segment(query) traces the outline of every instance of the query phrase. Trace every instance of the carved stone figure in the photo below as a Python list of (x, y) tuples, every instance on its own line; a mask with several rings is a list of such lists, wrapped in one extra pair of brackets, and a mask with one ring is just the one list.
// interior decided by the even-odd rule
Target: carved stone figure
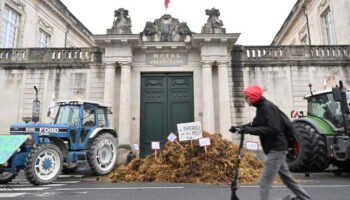
[(156, 34), (156, 30), (153, 23), (151, 22), (146, 22), (146, 25), (143, 31), (144, 34), (148, 36), (152, 36), (152, 35)]
[(186, 22), (183, 22), (179, 24), (179, 26), (178, 31), (180, 35), (191, 35), (191, 31), (190, 31), (189, 27), (188, 27)]
[(141, 36), (144, 41), (184, 41), (184, 39), (187, 35), (191, 35), (192, 33), (188, 27), (186, 23), (180, 23), (178, 19), (174, 18), (172, 18), (170, 14), (166, 14), (161, 17), (162, 18), (156, 19), (152, 24), (151, 22), (147, 22), (143, 32), (141, 32)]
[(202, 33), (226, 33), (226, 29), (222, 27), (223, 25), (223, 24), (222, 20), (219, 19), (220, 13), (221, 12), (217, 9), (213, 8), (211, 10), (207, 9), (205, 11), (206, 13), (209, 17), (207, 21), (202, 28), (201, 34)]
[(108, 29), (107, 32), (109, 34), (131, 34), (131, 20), (128, 14), (128, 10), (122, 8), (118, 8), (120, 9), (114, 11), (115, 14), (114, 15), (115, 18), (113, 24), (112, 29)]

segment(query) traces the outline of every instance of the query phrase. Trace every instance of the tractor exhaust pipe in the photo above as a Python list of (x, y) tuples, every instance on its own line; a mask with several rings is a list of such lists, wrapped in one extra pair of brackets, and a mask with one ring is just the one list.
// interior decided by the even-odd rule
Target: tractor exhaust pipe
[(39, 115), (40, 117), (40, 101), (38, 99), (38, 90), (36, 86), (34, 86), (35, 92), (36, 92), (36, 96), (35, 100), (33, 100), (32, 116), (32, 121), (36, 123), (39, 122), (40, 118)]

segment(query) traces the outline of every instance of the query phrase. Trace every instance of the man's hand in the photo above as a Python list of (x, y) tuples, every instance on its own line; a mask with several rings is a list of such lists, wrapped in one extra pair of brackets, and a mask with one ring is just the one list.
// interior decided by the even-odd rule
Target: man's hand
[(230, 132), (235, 133), (237, 130), (238, 129), (234, 126), (230, 126), (232, 127), (229, 129)]
[(255, 132), (255, 128), (250, 126), (243, 126), (240, 130), (239, 132), (251, 134), (254, 134)]

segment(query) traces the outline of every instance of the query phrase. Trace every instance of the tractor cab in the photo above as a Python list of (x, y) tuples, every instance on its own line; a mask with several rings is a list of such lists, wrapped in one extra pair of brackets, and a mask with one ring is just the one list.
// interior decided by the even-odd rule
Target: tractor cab
[[(107, 115), (111, 113), (110, 106), (106, 104), (96, 103), (98, 102), (82, 101), (57, 101), (58, 109), (53, 121), (53, 124), (67, 125), (71, 127), (96, 127), (94, 128), (101, 127), (109, 127)], [(49, 110), (48, 116), (51, 117), (52, 114)]]
[[(344, 131), (342, 111), (341, 108), (341, 103), (338, 101), (334, 101), (334, 96), (332, 90), (328, 89), (330, 90), (325, 90), (316, 92), (311, 95), (311, 94), (304, 96), (307, 101), (307, 112), (308, 116), (311, 116), (316, 117), (322, 120), (323, 120), (332, 127), (334, 131)], [(346, 91), (346, 94), (348, 103), (350, 103), (350, 91)]]
[[(53, 125), (65, 125), (69, 127), (69, 137), (70, 149), (75, 150), (84, 149), (88, 148), (89, 139), (92, 138), (93, 131), (95, 130), (109, 127), (108, 114), (111, 113), (111, 108), (108, 104), (104, 104), (96, 102), (86, 101), (78, 101), (71, 100), (67, 101), (61, 101), (57, 102), (57, 107), (58, 107), (56, 115), (54, 113), (48, 112), (48, 116), (54, 115), (53, 121)], [(57, 110), (55, 109), (49, 109), (52, 110)]]
[(287, 162), (291, 171), (297, 172), (314, 171), (321, 171), (327, 168), (331, 164), (338, 167), (339, 171), (346, 171), (350, 170), (350, 114), (349, 106), (350, 100), (350, 91), (345, 89), (341, 80), (339, 81), (339, 85), (331, 89), (313, 92), (311, 88), (313, 84), (309, 84), (310, 89), (310, 93), (304, 97), (307, 101), (307, 116), (298, 118), (294, 120), (294, 124), (295, 130), (288, 144)]

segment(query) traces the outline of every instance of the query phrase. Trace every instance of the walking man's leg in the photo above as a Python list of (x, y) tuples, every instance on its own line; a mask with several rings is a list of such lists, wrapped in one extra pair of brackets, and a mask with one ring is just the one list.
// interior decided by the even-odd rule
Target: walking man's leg
[(262, 173), (260, 176), (260, 200), (268, 200), (269, 194), (274, 180), (279, 170), (281, 163), (281, 157), (283, 152), (279, 151), (270, 151), (266, 156), (266, 158), (264, 168)]
[(310, 195), (306, 192), (302, 186), (293, 179), (292, 175), (289, 170), (288, 166), (285, 159), (283, 159), (283, 163), (281, 165), (279, 172), (279, 174), (281, 178), (284, 183), (296, 196), (302, 200), (311, 200), (311, 199)]

